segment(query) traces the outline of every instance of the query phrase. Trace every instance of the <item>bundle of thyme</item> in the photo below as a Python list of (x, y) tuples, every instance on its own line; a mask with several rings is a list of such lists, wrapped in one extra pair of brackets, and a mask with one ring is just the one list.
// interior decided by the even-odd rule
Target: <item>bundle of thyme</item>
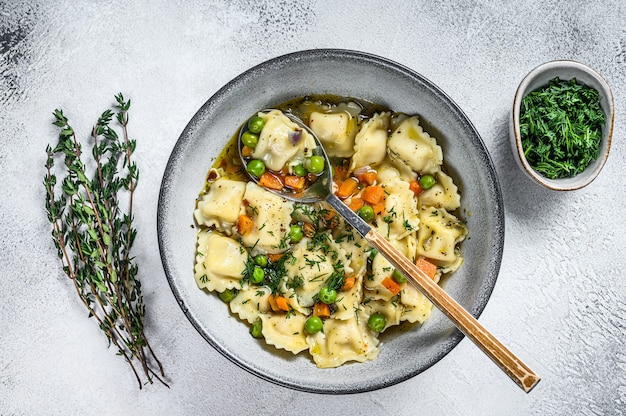
[[(137, 165), (131, 159), (137, 143), (129, 138), (127, 127), (130, 104), (121, 93), (116, 96), (116, 111), (108, 109), (102, 113), (92, 131), (92, 153), (83, 154), (83, 145), (77, 140), (76, 134), (61, 110), (54, 110), (54, 125), (60, 128), (59, 143), (53, 148), (47, 146), (46, 174), (44, 180), (46, 191), (45, 207), (52, 226), (52, 237), (65, 273), (72, 281), (79, 297), (108, 339), (129, 364), (141, 389), (144, 382), (136, 366), (137, 361), (147, 381), (153, 383), (153, 377), (166, 386), (163, 368), (153, 351), (144, 333), (145, 307), (138, 278), (138, 268), (130, 252), (137, 233), (133, 226), (133, 196), (139, 176)], [(64, 161), (63, 178), (58, 181), (54, 171), (56, 159)], [(123, 133), (121, 139), (110, 124), (115, 115)]]

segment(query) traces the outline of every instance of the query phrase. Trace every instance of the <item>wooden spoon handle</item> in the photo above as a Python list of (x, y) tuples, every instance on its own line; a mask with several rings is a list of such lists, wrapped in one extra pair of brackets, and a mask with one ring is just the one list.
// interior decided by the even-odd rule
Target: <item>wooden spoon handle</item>
[(437, 284), (406, 257), (396, 249), (382, 236), (372, 228), (365, 236), (372, 246), (376, 248), (389, 262), (406, 276), (409, 281), (419, 290), (439, 309), (469, 338), (486, 354), (520, 387), (528, 394), (541, 378), (536, 374), (488, 331), (468, 312), (461, 306)]

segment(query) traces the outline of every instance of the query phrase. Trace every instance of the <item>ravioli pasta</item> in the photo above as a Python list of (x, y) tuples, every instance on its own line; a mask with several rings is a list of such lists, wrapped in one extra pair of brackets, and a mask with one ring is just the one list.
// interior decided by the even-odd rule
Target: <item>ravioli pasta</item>
[[(423, 323), (432, 311), (432, 304), (324, 202), (309, 204), (292, 202), (249, 180), (239, 159), (234, 138), (208, 173), (204, 190), (198, 198), (194, 215), (198, 227), (196, 259), (194, 274), (199, 289), (217, 293), (228, 305), (232, 313), (250, 326), (250, 333), (272, 347), (299, 354), (306, 350), (319, 368), (337, 367), (346, 363), (373, 360), (380, 354), (380, 334), (404, 322)], [(285, 116), (281, 109), (292, 112), (310, 126), (330, 155), (334, 173), (334, 191), (343, 201), (438, 283), (443, 274), (455, 272), (464, 263), (460, 245), (469, 231), (458, 214), (462, 199), (452, 177), (443, 170), (443, 152), (436, 139), (423, 129), (418, 115), (410, 116), (357, 100), (322, 96), (288, 102), (269, 113), (258, 113), (262, 128), (247, 151), (251, 158), (262, 161), (265, 169), (280, 180), (296, 175), (317, 144)], [(315, 176), (305, 172), (307, 181), (316, 181)]]

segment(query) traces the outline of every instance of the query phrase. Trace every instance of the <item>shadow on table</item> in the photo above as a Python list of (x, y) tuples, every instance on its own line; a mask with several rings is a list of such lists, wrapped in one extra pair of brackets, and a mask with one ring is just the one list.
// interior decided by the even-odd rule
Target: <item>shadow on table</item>
[(518, 218), (522, 222), (531, 221), (535, 218), (553, 214), (559, 210), (568, 192), (550, 190), (529, 179), (518, 165), (510, 145), (509, 132), (509, 114), (501, 114), (496, 121), (497, 126), (495, 146), (492, 150), (494, 163), (502, 190), (505, 212)]

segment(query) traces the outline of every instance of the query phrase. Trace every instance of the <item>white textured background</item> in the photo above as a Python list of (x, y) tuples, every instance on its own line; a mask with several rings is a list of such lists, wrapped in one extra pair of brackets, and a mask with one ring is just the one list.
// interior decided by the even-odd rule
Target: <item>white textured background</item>
[[(0, 262), (0, 415), (28, 415), (285, 414), (519, 415), (626, 414), (626, 220), (624, 204), (626, 49), (626, 4), (622, 1), (424, 1), (244, 1), (64, 1), (0, 0)], [(224, 84), (248, 68), (270, 58), (296, 50), (325, 47), (355, 49), (380, 55), (412, 68), (437, 84), (461, 106), (475, 125), (493, 157), (503, 189), (506, 213), (506, 241), (500, 278), (480, 321), (543, 377), (541, 383), (527, 396), (466, 339), (438, 364), (413, 379), (379, 391), (345, 396), (320, 396), (277, 387), (245, 372), (212, 349), (191, 326), (174, 300), (161, 266), (156, 235), (157, 198), (164, 167), (179, 134), (199, 107)], [(76, 129), (87, 135), (97, 117), (120, 90), (133, 101), (130, 129), (138, 144), (136, 159), (142, 175), (136, 196), (138, 240), (135, 248), (147, 307), (147, 334), (166, 371), (171, 390), (155, 384), (140, 391), (126, 363), (117, 357), (78, 300), (57, 259), (43, 206), (45, 145), (57, 141), (51, 110), (62, 108)], [(514, 164), (508, 141), (508, 116), (517, 84), (530, 69), (546, 60), (576, 59), (601, 71), (613, 89), (616, 111), (612, 153), (600, 177), (588, 187), (572, 193), (547, 192), (525, 178)]]

